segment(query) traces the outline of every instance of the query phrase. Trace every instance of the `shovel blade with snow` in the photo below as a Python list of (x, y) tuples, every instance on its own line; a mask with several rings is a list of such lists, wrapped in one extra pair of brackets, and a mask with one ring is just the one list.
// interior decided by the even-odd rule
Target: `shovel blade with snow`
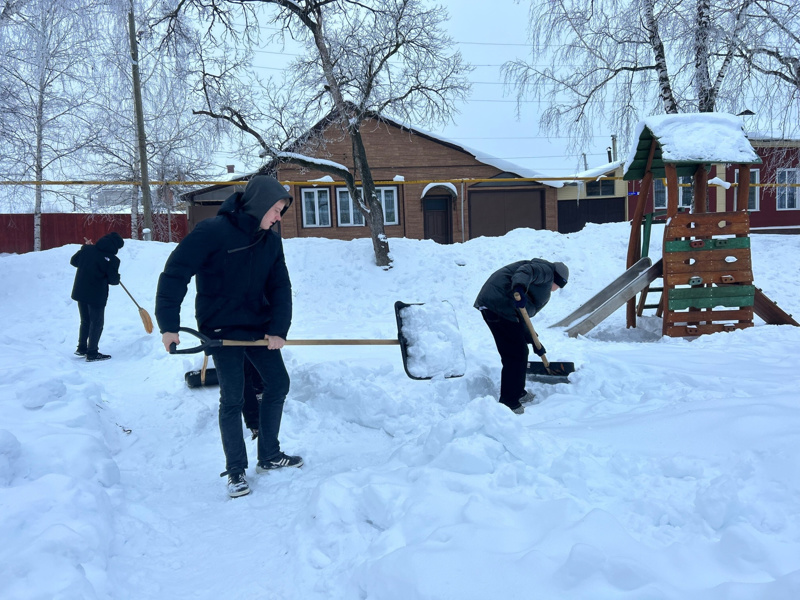
[(466, 362), (461, 334), (457, 322), (455, 312), (451, 304), (445, 301), (433, 304), (414, 303), (410, 304), (398, 301), (394, 305), (404, 369), (410, 378), (420, 380), (438, 377), (451, 378), (464, 376), (466, 368)]

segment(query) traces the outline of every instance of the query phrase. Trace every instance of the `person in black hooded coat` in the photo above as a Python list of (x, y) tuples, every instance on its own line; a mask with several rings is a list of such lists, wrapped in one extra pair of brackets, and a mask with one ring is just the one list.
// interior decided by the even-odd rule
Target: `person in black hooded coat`
[(95, 245), (86, 244), (71, 258), (70, 264), (77, 268), (71, 298), (77, 301), (80, 315), (79, 341), (75, 355), (84, 356), (88, 362), (110, 359), (109, 355), (98, 353), (99, 340), (104, 326), (104, 313), (109, 293), (109, 285), (118, 285), (120, 281), (119, 269), (120, 261), (116, 256), (119, 249), (123, 247), (124, 241), (118, 233), (113, 232), (101, 237)]
[(278, 439), (284, 402), (290, 382), (280, 351), (285, 342), (291, 322), (292, 309), (291, 286), (280, 236), (269, 228), (281, 219), (293, 198), (275, 178), (257, 175), (249, 181), (243, 193), (235, 193), (224, 202), (216, 217), (202, 221), (183, 239), (169, 257), (158, 283), (155, 312), (165, 349), (179, 342), (180, 308), (192, 276), (196, 278), (195, 314), (199, 330), (210, 338), (246, 341), (269, 339), (269, 346), (226, 346), (211, 349), (220, 385), (219, 425), (227, 469), (220, 475), (228, 475), (228, 493), (232, 497), (248, 494), (250, 490), (244, 477), (248, 462), (241, 421), (246, 359), (252, 363), (264, 383), (259, 415), (257, 472), (283, 467), (300, 467), (303, 463), (302, 458), (282, 453)]
[[(531, 318), (542, 310), (549, 301), (552, 292), (565, 286), (569, 277), (569, 270), (563, 262), (550, 262), (543, 259), (536, 258), (508, 264), (494, 272), (483, 285), (474, 304), (475, 308), (479, 309), (493, 336), (502, 362), (500, 394), (499, 401), (518, 414), (525, 412), (521, 402), (526, 396), (525, 386), (528, 351), (528, 344), (533, 342), (531, 336), (519, 313), (523, 308)], [(546, 353), (543, 346), (535, 350), (538, 356)], [(515, 300), (515, 293), (519, 293), (520, 301)]]

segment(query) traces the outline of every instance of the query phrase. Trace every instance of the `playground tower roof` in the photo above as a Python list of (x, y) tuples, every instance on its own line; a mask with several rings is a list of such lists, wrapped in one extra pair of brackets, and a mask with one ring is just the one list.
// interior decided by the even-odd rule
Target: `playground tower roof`
[(657, 141), (651, 169), (654, 177), (665, 177), (664, 164), (675, 164), (679, 176), (693, 176), (698, 165), (717, 163), (742, 164), (761, 164), (760, 160), (744, 133), (740, 119), (728, 113), (684, 113), (648, 117), (638, 123), (634, 143), (625, 164), (624, 180), (638, 180), (643, 178), (646, 170), (648, 156), (652, 139)]

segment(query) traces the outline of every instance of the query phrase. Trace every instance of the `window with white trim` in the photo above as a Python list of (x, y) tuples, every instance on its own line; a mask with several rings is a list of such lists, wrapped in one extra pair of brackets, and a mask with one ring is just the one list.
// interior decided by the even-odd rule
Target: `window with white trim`
[(688, 188), (684, 186), (679, 186), (679, 207), (684, 208), (692, 208), (694, 190), (692, 186), (693, 181), (691, 176), (679, 177), (679, 184), (689, 184)]
[(654, 205), (654, 209), (667, 209), (667, 198), (666, 187), (663, 179), (658, 178), (653, 180)]
[[(395, 225), (399, 224), (399, 214), (397, 196), (397, 188), (393, 186), (388, 186), (384, 187), (375, 187), (376, 194), (381, 204), (384, 217), (384, 225)], [(337, 198), (339, 205), (339, 225), (348, 225), (342, 221), (342, 215), (341, 202), (343, 195), (349, 200), (350, 196), (347, 189), (337, 190)], [(353, 202), (349, 202), (350, 210), (357, 213), (361, 216), (357, 208), (352, 206)], [(351, 224), (363, 224), (363, 216), (361, 222), (354, 222)], [(363, 195), (363, 188), (361, 192)]]
[(794, 210), (798, 209), (797, 198), (798, 187), (789, 187), (793, 184), (799, 183), (798, 178), (799, 169), (794, 168), (792, 169), (777, 169), (776, 177), (777, 189), (777, 210)]
[[(654, 209), (659, 210), (663, 210), (667, 208), (667, 188), (665, 184), (665, 179), (658, 178), (653, 180), (654, 205)], [(687, 187), (679, 186), (679, 208), (691, 208), (693, 197), (693, 187)], [(684, 183), (691, 184), (693, 179), (689, 176), (679, 177), (679, 183)]]
[(303, 226), (308, 228), (315, 227), (331, 227), (329, 190), (326, 188), (309, 188), (302, 190), (302, 194)]
[(336, 190), (337, 196), (338, 226), (351, 226), (363, 226), (365, 222), (364, 216), (352, 200), (348, 189), (344, 188), (339, 188)]
[[(750, 169), (750, 181), (748, 201), (748, 211), (756, 211), (760, 210), (760, 188), (751, 184), (756, 184), (760, 183), (760, 169)], [(739, 184), (739, 171), (738, 168), (735, 172), (735, 182)]]
[(380, 187), (375, 189), (381, 202), (384, 216), (384, 225), (394, 225), (399, 224), (399, 219), (397, 201), (397, 188), (393, 187)]

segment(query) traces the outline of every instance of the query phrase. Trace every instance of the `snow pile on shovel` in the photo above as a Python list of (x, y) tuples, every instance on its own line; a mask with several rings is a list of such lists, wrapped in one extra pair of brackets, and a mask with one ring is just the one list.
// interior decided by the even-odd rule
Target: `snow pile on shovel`
[(435, 304), (416, 304), (404, 307), (399, 311), (402, 322), (400, 334), (405, 338), (407, 355), (406, 367), (409, 375), (420, 378), (445, 377), (459, 377), (464, 375), (466, 368), (466, 362), (461, 335), (453, 306), (446, 301)]

